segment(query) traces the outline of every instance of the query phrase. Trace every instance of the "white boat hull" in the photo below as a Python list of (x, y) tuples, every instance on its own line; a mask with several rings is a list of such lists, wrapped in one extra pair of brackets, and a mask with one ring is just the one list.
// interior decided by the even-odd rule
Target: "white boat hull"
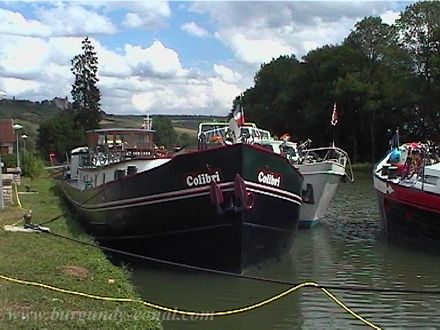
[(307, 190), (307, 186), (310, 185), (313, 191), (312, 198), (308, 201), (303, 201), (300, 211), (299, 226), (301, 228), (310, 228), (317, 224), (325, 215), (325, 213), (331, 202), (341, 179), (345, 176), (345, 167), (337, 163), (329, 161), (330, 162), (324, 162), (300, 165), (299, 168), (300, 172), (304, 177), (304, 181), (303, 190)]

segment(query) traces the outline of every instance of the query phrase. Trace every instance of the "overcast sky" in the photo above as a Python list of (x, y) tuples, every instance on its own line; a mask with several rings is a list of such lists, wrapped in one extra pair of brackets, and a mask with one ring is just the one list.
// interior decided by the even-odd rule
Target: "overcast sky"
[(234, 97), (253, 85), (253, 77), (262, 64), (280, 56), (293, 54), (299, 59), (312, 49), (328, 44), (340, 44), (353, 28), (356, 22), (367, 16), (380, 16), (387, 23), (392, 24), (409, 3), (400, 1), (288, 1), (274, 2), (252, 1), (222, 1), (182, 2), (152, 1), (135, 2), (115, 1), (43, 2), (24, 1), (18, 2), (0, 2), (0, 90), (7, 93), (6, 98), (40, 100), (69, 96), (74, 77), (70, 70), (72, 57), (81, 52), (81, 42), (86, 35), (91, 39), (99, 58), (99, 86), (102, 96), (102, 110), (115, 114), (228, 114)]

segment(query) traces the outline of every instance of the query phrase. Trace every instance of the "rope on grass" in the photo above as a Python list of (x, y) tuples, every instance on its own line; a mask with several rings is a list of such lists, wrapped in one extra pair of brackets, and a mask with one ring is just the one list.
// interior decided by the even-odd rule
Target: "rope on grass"
[(352, 310), (325, 288), (320, 288), (318, 284), (314, 282), (304, 282), (294, 286), (275, 295), (256, 303), (246, 306), (234, 309), (221, 311), (205, 312), (191, 311), (179, 309), (157, 304), (151, 302), (129, 298), (124, 298), (101, 296), (75, 291), (64, 289), (41, 283), (23, 280), (18, 279), (3, 275), (0, 275), (0, 278), (10, 282), (44, 288), (49, 290), (98, 300), (118, 302), (139, 303), (143, 305), (160, 311), (173, 313), (178, 315), (194, 317), (218, 317), (244, 313), (262, 307), (278, 300), (304, 287), (312, 287), (317, 288), (324, 292), (328, 298), (337, 304), (354, 317), (366, 325), (377, 330), (382, 329), (361, 316)]

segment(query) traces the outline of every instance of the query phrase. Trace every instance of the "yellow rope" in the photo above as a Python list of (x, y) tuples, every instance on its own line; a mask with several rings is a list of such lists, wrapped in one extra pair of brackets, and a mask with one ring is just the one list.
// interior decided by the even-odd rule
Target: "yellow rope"
[(21, 202), (19, 198), (18, 192), (17, 183), (14, 183), (15, 189), (15, 193), (17, 201), (17, 203), (20, 209), (21, 207), (22, 209), (22, 205)]
[[(40, 287), (59, 292), (100, 300), (118, 302), (127, 302), (140, 303), (151, 308), (166, 312), (187, 316), (204, 317), (212, 317), (232, 315), (245, 312), (259, 308), (280, 299), (301, 288), (306, 287), (318, 287), (318, 284), (314, 282), (304, 282), (294, 286), (280, 293), (269, 298), (254, 304), (232, 310), (208, 312), (198, 312), (181, 310), (145, 301), (128, 298), (120, 298), (100, 296), (59, 288), (41, 283), (22, 280), (0, 275), (0, 278), (15, 283)], [(327, 296), (355, 318), (374, 329), (379, 330), (380, 328), (359, 315), (353, 311), (326, 289), (320, 288)]]
[(353, 311), (350, 309), (337, 298), (328, 290), (324, 288), (320, 288), (323, 292), (335, 302), (342, 308), (350, 314), (357, 319), (361, 321), (372, 328), (377, 330), (381, 329), (381, 328), (375, 325), (361, 316), (357, 314)]

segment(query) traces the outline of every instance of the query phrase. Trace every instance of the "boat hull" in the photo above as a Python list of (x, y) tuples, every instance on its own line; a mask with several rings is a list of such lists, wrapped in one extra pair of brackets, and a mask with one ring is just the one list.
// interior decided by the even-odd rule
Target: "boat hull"
[[(241, 272), (279, 257), (287, 252), (291, 245), (297, 227), (301, 200), (302, 176), (283, 157), (243, 144), (238, 144), (177, 156), (164, 164), (150, 170), (123, 177), (95, 188), (83, 190), (67, 181), (63, 181), (63, 189), (68, 200), (75, 208), (85, 228), (108, 246), (126, 247), (131, 251), (141, 248), (150, 255), (228, 271)], [(236, 176), (242, 177), (249, 199), (249, 205), (245, 208), (237, 199)], [(214, 180), (220, 189), (223, 202), (214, 199), (212, 191)]]
[(390, 238), (402, 238), (413, 241), (422, 242), (425, 244), (440, 246), (440, 195), (428, 192), (415, 188), (403, 186), (374, 176), (374, 184), (377, 195), (380, 216), (387, 234)]
[(324, 162), (322, 163), (300, 165), (299, 168), (304, 177), (304, 183), (303, 190), (306, 191), (311, 189), (312, 198), (303, 201), (300, 212), (299, 221), (299, 228), (303, 228), (305, 229), (313, 227), (325, 216), (325, 213), (329, 206), (337, 189), (339, 183), (345, 174), (345, 167), (342, 166), (333, 162)]

